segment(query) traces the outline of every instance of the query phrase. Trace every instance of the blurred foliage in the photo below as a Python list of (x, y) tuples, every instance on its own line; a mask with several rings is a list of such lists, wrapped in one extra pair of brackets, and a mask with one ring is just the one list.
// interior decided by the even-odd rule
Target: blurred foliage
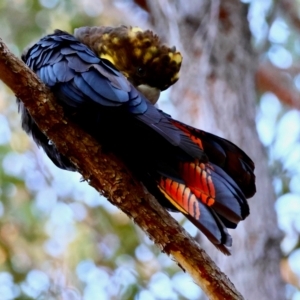
[[(145, 300), (160, 299), (200, 299), (203, 295), (198, 287), (166, 255), (162, 254), (126, 216), (111, 205), (84, 182), (80, 182), (80, 175), (58, 170), (30, 140), (20, 128), (20, 122), (14, 97), (0, 81), (0, 268), (0, 299), (141, 299)], [(279, 225), (285, 234), (282, 246), (284, 256), (282, 270), (285, 280), (289, 283), (287, 291), (288, 299), (299, 299), (300, 259), (300, 139), (300, 112), (283, 106), (275, 95), (266, 93), (259, 96), (257, 106), (257, 129), (268, 152), (271, 171), (274, 179), (274, 186), (278, 199), (275, 205), (279, 219)], [(0, 36), (18, 57), (26, 46), (56, 28), (72, 32), (74, 28), (86, 25), (118, 24), (127, 22), (124, 16), (129, 9), (135, 15), (140, 12), (131, 1), (89, 0), (80, 1), (64, 0), (0, 0)], [(244, 0), (248, 7), (248, 16), (254, 45), (262, 61), (267, 60), (281, 69), (287, 69), (296, 61), (300, 53), (299, 33), (280, 10), (277, 1)], [(300, 89), (300, 73), (293, 78), (296, 89)], [(195, 230), (189, 226), (190, 232), (196, 234)]]

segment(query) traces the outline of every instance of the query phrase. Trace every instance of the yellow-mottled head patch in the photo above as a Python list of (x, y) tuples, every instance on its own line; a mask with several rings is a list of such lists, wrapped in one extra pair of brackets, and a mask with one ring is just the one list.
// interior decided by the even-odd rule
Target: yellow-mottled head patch
[(75, 37), (87, 45), (102, 58), (109, 60), (120, 71), (136, 86), (144, 84), (164, 90), (177, 81), (179, 77), (179, 72), (182, 61), (181, 53), (176, 51), (175, 47), (171, 48), (161, 43), (159, 37), (149, 30), (144, 31), (138, 27), (130, 27), (121, 26), (117, 27), (86, 27), (80, 28), (75, 31)]

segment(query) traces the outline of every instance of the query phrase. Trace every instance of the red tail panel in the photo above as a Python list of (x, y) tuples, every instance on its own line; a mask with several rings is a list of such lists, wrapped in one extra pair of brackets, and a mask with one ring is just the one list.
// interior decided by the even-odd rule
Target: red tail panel
[(209, 206), (213, 205), (215, 201), (215, 189), (214, 184), (212, 180), (211, 174), (210, 165), (208, 164), (193, 162), (189, 162), (185, 163), (180, 163), (180, 173), (183, 179), (194, 194), (205, 204)]
[(179, 210), (184, 214), (188, 214), (192, 216), (198, 220), (200, 216), (200, 210), (197, 204), (198, 200), (189, 187), (184, 184), (175, 181), (169, 178), (161, 177), (159, 184), (159, 188), (170, 202)]
[(173, 119), (172, 118), (172, 123), (178, 128), (180, 129), (187, 134), (192, 141), (198, 145), (201, 150), (204, 150), (202, 142), (202, 140), (198, 137), (192, 133), (192, 132), (187, 125)]
[(255, 184), (254, 165), (253, 161), (247, 156), (245, 152), (231, 142), (227, 140), (204, 131), (197, 129), (175, 120), (171, 119), (172, 124), (186, 133), (194, 143), (196, 143), (205, 153), (208, 157), (210, 162), (211, 162), (223, 169), (239, 186), (246, 198), (250, 198), (255, 194), (256, 190)]
[(205, 205), (207, 201), (207, 198), (214, 200), (206, 195), (198, 189), (197, 191), (201, 197), (197, 197), (189, 187), (183, 183), (178, 182), (169, 178), (161, 177), (158, 186), (159, 189), (169, 201), (191, 221), (194, 225), (200, 229), (215, 246), (225, 254), (229, 255), (230, 253), (227, 247), (231, 247), (232, 240), (227, 231), (227, 229), (217, 215), (209, 206)]

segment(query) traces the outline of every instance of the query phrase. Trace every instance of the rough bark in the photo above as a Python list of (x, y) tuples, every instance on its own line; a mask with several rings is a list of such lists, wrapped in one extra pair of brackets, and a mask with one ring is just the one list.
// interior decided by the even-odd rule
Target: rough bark
[(221, 256), (203, 239), (201, 243), (213, 256), (217, 263), (225, 273), (230, 275), (234, 283), (247, 299), (285, 299), (285, 288), (280, 273), (279, 265), (281, 256), (280, 247), (281, 234), (277, 226), (276, 215), (274, 209), (275, 198), (268, 170), (266, 155), (256, 132), (255, 121), (255, 74), (257, 66), (257, 59), (251, 48), (251, 39), (248, 27), (245, 6), (238, 0), (221, 0), (190, 1), (188, 5), (185, 1), (178, 1), (162, 0), (154, 1), (148, 0), (148, 8), (156, 32), (164, 35), (168, 42), (176, 45), (183, 55), (183, 65), (179, 81), (172, 90), (171, 98), (178, 112), (178, 117), (182, 120), (195, 126), (223, 136), (240, 146), (256, 163), (257, 193), (254, 198), (249, 200), (251, 215), (232, 232), (233, 238), (233, 256), (225, 258)]
[(57, 104), (52, 94), (24, 64), (10, 52), (0, 38), (0, 77), (24, 103), (31, 115), (39, 126), (56, 146), (61, 153), (70, 158), (73, 163), (77, 166), (84, 179), (106, 197), (113, 204), (117, 206), (138, 224), (162, 251), (173, 257), (180, 267), (191, 275), (196, 283), (203, 289), (210, 299), (244, 299), (226, 276), (219, 269), (209, 257), (178, 223), (165, 211), (151, 195), (144, 190), (140, 183), (135, 180), (126, 168), (114, 155), (105, 153), (101, 150), (101, 146), (91, 137), (64, 116), (62, 108)]

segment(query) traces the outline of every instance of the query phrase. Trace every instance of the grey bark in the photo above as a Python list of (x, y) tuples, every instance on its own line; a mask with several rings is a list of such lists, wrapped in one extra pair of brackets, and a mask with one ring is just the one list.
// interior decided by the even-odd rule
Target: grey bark
[(245, 5), (237, 0), (201, 0), (193, 1), (179, 0), (175, 2), (170, 0), (149, 1), (148, 3), (155, 30), (160, 36), (164, 36), (168, 43), (175, 44), (182, 53), (184, 57), (180, 80), (172, 90), (171, 97), (178, 113), (177, 118), (192, 125), (225, 137), (240, 146), (256, 163), (257, 193), (249, 202), (251, 211), (251, 215), (239, 225), (237, 230), (231, 232), (233, 236), (232, 257), (225, 257), (219, 253), (202, 237), (200, 243), (214, 259), (219, 267), (225, 272), (246, 299), (285, 299), (285, 287), (281, 277), (279, 267), (281, 254), (280, 247), (281, 234), (278, 228), (274, 206), (275, 198), (270, 177), (268, 171), (266, 154), (258, 138), (255, 125), (255, 107), (256, 95), (254, 77), (257, 66), (257, 58), (252, 48), (246, 13)]

